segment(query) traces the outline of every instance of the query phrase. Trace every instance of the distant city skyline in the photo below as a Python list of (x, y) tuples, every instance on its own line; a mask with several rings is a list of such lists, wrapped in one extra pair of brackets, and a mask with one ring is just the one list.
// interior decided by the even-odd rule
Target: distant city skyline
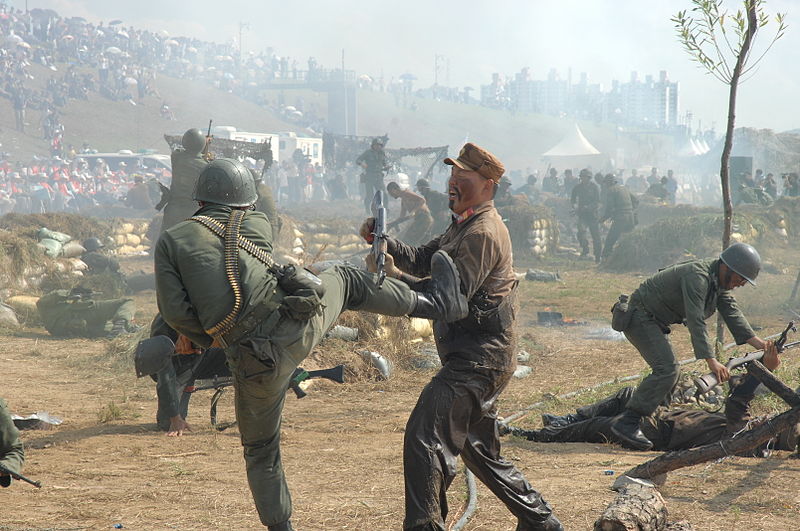
[[(388, 81), (408, 71), (417, 76), (416, 87), (428, 87), (438, 76), (440, 84), (477, 88), (490, 82), (493, 72), (511, 76), (527, 66), (541, 80), (552, 67), (564, 75), (570, 67), (574, 75), (586, 71), (591, 82), (610, 88), (612, 79), (627, 80), (631, 71), (655, 75), (666, 69), (671, 81), (680, 82), (679, 115), (690, 111), (706, 130), (713, 124), (718, 133), (725, 129), (728, 87), (700, 69), (680, 47), (670, 18), (678, 11), (692, 7), (688, 0), (641, 2), (637, 0), (564, 0), (554, 3), (537, 0), (500, 0), (492, 4), (478, 0), (408, 1), (402, 4), (377, 2), (365, 4), (354, 0), (307, 0), (299, 10), (295, 3), (263, 4), (240, 0), (228, 0), (220, 10), (220, 2), (205, 0), (163, 2), (140, 0), (134, 3), (108, 0), (28, 0), (28, 8), (53, 8), (63, 16), (81, 16), (94, 21), (120, 19), (128, 25), (220, 42), (238, 42), (240, 34), (245, 51), (272, 48), (279, 55), (289, 55), (303, 65), (313, 55), (324, 68), (340, 67), (343, 53), (346, 68)], [(764, 59), (758, 70), (739, 89), (736, 125), (781, 130), (800, 128), (800, 111), (793, 100), (800, 91), (800, 71), (794, 67), (800, 57), (800, 28), (794, 25), (792, 0), (773, 0), (764, 5), (769, 13), (788, 12), (789, 29)], [(775, 32), (773, 21), (758, 34), (757, 47), (762, 50)], [(741, 1), (724, 1), (730, 12), (741, 6)], [(17, 8), (25, 8), (25, 0), (6, 1)]]

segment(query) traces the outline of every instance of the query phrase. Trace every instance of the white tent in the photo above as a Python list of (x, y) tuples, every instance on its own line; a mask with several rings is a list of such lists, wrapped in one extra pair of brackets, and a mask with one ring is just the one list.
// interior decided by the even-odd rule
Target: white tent
[(592, 167), (596, 169), (601, 165), (607, 161), (607, 157), (592, 145), (585, 137), (576, 122), (575, 127), (570, 128), (561, 140), (549, 150), (542, 154), (542, 159), (555, 167), (570, 168)]

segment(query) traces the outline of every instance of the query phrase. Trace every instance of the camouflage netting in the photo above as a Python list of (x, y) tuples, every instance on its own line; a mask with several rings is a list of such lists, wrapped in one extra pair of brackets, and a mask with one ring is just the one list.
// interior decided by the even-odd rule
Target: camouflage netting
[[(273, 156), (270, 142), (257, 143), (217, 138), (212, 138), (208, 149), (215, 158), (242, 158), (249, 157), (258, 160), (265, 160), (267, 168), (273, 163)], [(165, 133), (164, 138), (169, 145), (171, 150), (181, 148), (182, 135), (166, 135)]]
[[(681, 260), (713, 256), (719, 253), (723, 223), (722, 214), (699, 214), (693, 216), (668, 218), (647, 226), (639, 226), (634, 231), (623, 236), (618, 242), (608, 260), (603, 264), (602, 269), (617, 272), (644, 271), (650, 272)], [(770, 216), (769, 212), (763, 209), (741, 210), (734, 213), (732, 240), (745, 242), (753, 244), (778, 239), (769, 220)]]

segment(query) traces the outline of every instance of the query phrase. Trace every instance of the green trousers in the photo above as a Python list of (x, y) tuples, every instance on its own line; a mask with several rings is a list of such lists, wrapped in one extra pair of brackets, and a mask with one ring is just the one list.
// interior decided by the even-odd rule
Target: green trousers
[(633, 311), (630, 324), (624, 333), (629, 342), (634, 345), (652, 370), (651, 374), (644, 379), (634, 393), (627, 405), (627, 409), (644, 416), (652, 414), (662, 402), (666, 399), (679, 378), (679, 367), (676, 357), (664, 328), (661, 324), (656, 322), (646, 310), (637, 304)]
[(344, 310), (359, 310), (396, 316), (407, 315), (414, 308), (416, 297), (406, 284), (387, 277), (381, 290), (375, 287), (376, 275), (345, 266), (336, 266), (320, 275), (326, 291), (322, 301), (324, 307), (320, 314), (307, 321), (299, 321), (283, 316), (272, 331), (264, 333), (258, 329), (237, 344), (230, 346), (225, 350), (234, 379), (236, 415), (243, 445), (248, 481), (261, 521), (265, 525), (277, 525), (290, 519), (292, 512), (291, 499), (281, 462), (280, 443), (281, 415), (290, 378), (294, 370), (321, 340)]

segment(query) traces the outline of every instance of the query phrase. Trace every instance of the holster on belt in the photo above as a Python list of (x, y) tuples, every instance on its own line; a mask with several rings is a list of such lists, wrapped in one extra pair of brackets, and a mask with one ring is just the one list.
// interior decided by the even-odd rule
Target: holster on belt
[(260, 333), (266, 335), (274, 329), (282, 314), (278, 310), (282, 304), (285, 294), (278, 288), (274, 288), (271, 298), (265, 298), (243, 317), (226, 333), (215, 338), (223, 348), (236, 344), (248, 335), (258, 328)]

